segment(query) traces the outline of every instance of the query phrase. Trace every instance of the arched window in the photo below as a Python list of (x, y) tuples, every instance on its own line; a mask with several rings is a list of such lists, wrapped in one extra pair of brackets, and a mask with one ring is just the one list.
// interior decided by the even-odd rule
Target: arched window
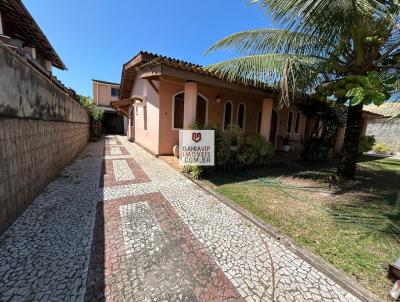
[(295, 127), (294, 131), (296, 134), (299, 133), (299, 130), (301, 118), (301, 113), (299, 112), (297, 112), (296, 117), (295, 123)]
[(246, 109), (245, 104), (242, 103), (238, 105), (237, 123), (237, 125), (240, 129), (244, 130), (245, 126), (246, 113)]
[(197, 98), (196, 111), (196, 123), (198, 124), (205, 125), (207, 122), (207, 108), (208, 103), (206, 99), (206, 98), (199, 94), (198, 94)]
[(292, 128), (293, 112), (291, 111), (290, 110), (288, 114), (287, 127), (287, 132), (288, 134), (292, 132)]
[(256, 129), (256, 133), (260, 133), (261, 127), (262, 111), (263, 110), (259, 110), (257, 114)]
[(227, 101), (225, 104), (224, 108), (223, 125), (223, 130), (226, 131), (230, 131), (232, 127), (232, 103), (231, 101)]
[(173, 114), (172, 118), (173, 126), (174, 129), (181, 129), (183, 128), (184, 110), (184, 92), (176, 94), (173, 98), (173, 106), (172, 110)]

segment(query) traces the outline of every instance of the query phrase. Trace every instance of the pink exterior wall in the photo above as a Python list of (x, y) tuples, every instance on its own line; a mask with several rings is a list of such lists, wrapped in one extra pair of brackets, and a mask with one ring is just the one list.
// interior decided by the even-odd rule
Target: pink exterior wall
[[(160, 99), (157, 93), (147, 81), (138, 77), (135, 81), (133, 88), (131, 92), (131, 96), (135, 95), (144, 96), (146, 97), (146, 106), (134, 108), (133, 112), (134, 116), (134, 128), (130, 129), (135, 131), (133, 136), (131, 132), (129, 137), (134, 137), (135, 141), (140, 145), (149, 151), (154, 154), (159, 154), (159, 132)], [(153, 83), (157, 85), (157, 81)]]
[[(160, 78), (160, 81), (154, 81), (160, 91), (158, 95), (148, 82), (142, 78), (137, 78), (130, 96), (137, 95), (145, 96), (147, 102), (146, 107), (140, 107), (134, 111), (134, 122), (135, 126), (129, 130), (128, 136), (135, 139), (137, 143), (157, 155), (171, 155), (173, 146), (179, 144), (179, 129), (173, 129), (173, 99), (175, 95), (184, 91), (185, 87), (185, 82), (171, 78)], [(224, 135), (230, 132), (224, 132), (223, 127), (224, 107), (226, 102), (231, 101), (233, 106), (233, 114), (232, 121), (233, 125), (237, 125), (238, 105), (243, 103), (246, 109), (245, 114), (245, 125), (244, 130), (245, 134), (252, 134), (256, 132), (257, 120), (257, 112), (263, 108), (263, 100), (265, 97), (258, 95), (245, 94), (232, 89), (215, 88), (198, 83), (198, 93), (207, 100), (207, 122), (216, 125)], [(291, 140), (291, 150), (301, 151), (301, 142), (304, 141), (307, 117), (301, 113), (300, 125), (298, 133), (295, 133), (295, 126), (297, 109), (291, 108), (293, 113), (292, 126), (292, 130), (289, 135)], [(276, 140), (278, 150), (282, 149), (282, 143), (280, 138), (286, 135), (288, 115), (288, 108), (277, 109), (275, 103), (274, 108), (278, 113), (278, 120)], [(221, 97), (221, 101), (217, 103), (216, 98), (217, 94)]]
[(119, 89), (119, 85), (104, 84), (93, 81), (93, 103), (97, 105), (104, 106), (110, 106), (110, 102), (112, 101), (116, 101), (118, 100), (118, 96), (114, 97), (111, 96), (111, 88), (115, 88)]
[[(285, 107), (279, 110), (275, 107), (274, 109), (278, 112), (278, 119), (277, 136), (276, 134), (277, 140), (276, 142), (277, 150), (281, 150), (283, 145), (281, 138), (288, 134), (291, 140), (290, 145), (290, 150), (301, 151), (301, 146), (302, 142), (306, 136), (306, 127), (307, 117), (294, 107), (289, 108)], [(292, 128), (290, 133), (287, 133), (289, 111), (293, 111), (292, 120)], [(301, 114), (299, 129), (298, 133), (295, 133), (296, 116), (298, 112)]]
[[(213, 88), (198, 83), (198, 93), (207, 99), (208, 103), (208, 123), (212, 123), (222, 130), (223, 120), (223, 112), (225, 103), (229, 100), (233, 103), (233, 125), (236, 125), (237, 121), (238, 104), (244, 103), (246, 107), (245, 117), (245, 128), (244, 130), (246, 134), (255, 133), (256, 131), (257, 112), (262, 109), (262, 104), (263, 96), (253, 95), (240, 93), (234, 90)], [(173, 146), (179, 143), (179, 130), (173, 128), (173, 116), (172, 112), (174, 95), (184, 91), (184, 83), (177, 80), (169, 79), (160, 79), (160, 137), (159, 154), (172, 154), (172, 150)], [(220, 104), (216, 102), (217, 94), (221, 96)]]

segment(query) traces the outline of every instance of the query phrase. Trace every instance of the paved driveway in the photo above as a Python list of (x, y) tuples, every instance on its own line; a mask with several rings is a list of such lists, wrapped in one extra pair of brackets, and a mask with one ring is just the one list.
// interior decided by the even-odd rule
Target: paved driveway
[(335, 282), (242, 216), (177, 172), (161, 160), (155, 158), (122, 137), (108, 137), (105, 141), (90, 144), (74, 162), (71, 166), (67, 167), (59, 178), (52, 182), (33, 204), (0, 239), (0, 301), (83, 301), (105, 300), (110, 301), (359, 301)]

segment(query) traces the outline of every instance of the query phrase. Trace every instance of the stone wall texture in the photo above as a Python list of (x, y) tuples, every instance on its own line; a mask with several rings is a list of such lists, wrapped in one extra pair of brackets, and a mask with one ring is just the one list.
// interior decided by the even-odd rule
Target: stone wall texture
[(400, 152), (399, 147), (400, 149), (400, 121), (395, 121), (389, 122), (385, 120), (376, 120), (368, 123), (367, 129), (366, 131), (366, 135), (373, 135), (375, 138), (377, 143), (383, 143), (388, 145), (392, 147), (394, 152), (398, 154)]
[(31, 203), (35, 198), (46, 186), (86, 145), (89, 139), (89, 118), (87, 112), (72, 98), (3, 44), (0, 43), (0, 201), (0, 233), (7, 229), (12, 223)]

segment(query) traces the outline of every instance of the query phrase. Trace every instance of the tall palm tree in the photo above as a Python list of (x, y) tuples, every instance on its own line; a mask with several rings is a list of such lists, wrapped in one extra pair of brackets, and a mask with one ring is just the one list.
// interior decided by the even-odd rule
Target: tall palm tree
[(212, 65), (209, 69), (233, 81), (241, 81), (245, 83), (266, 83), (281, 90), (281, 104), (289, 105), (291, 100), (299, 93), (314, 93), (313, 97), (321, 101), (327, 98), (334, 99), (339, 103), (348, 105), (348, 116), (343, 151), (344, 155), (338, 167), (338, 174), (347, 177), (354, 177), (355, 172), (358, 143), (360, 135), (363, 104), (373, 103), (379, 105), (389, 98), (399, 74), (400, 48), (400, 28), (399, 22), (400, 0), (255, 0), (250, 3), (257, 3), (283, 29), (258, 29), (239, 32), (222, 39), (209, 48), (208, 52), (224, 49), (232, 50), (238, 54), (237, 58)]

